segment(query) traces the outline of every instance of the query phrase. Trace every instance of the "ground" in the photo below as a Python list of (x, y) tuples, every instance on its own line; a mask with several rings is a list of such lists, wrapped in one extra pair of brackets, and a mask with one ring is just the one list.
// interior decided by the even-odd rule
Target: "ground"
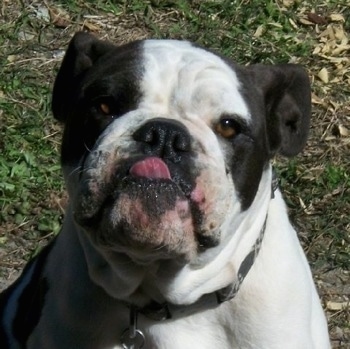
[(309, 142), (303, 153), (294, 159), (277, 158), (274, 162), (280, 181), (280, 185), (290, 209), (290, 214), (310, 263), (329, 323), (329, 328), (334, 348), (350, 348), (350, 279), (349, 275), (350, 257), (350, 178), (350, 7), (346, 0), (279, 0), (262, 2), (258, 0), (165, 1), (153, 0), (148, 1), (76, 0), (57, 1), (23, 0), (3, 0), (0, 5), (0, 235), (0, 290), (16, 277), (26, 261), (58, 233), (67, 200), (59, 166), (59, 148), (62, 126), (53, 120), (50, 109), (52, 83), (69, 40), (75, 31), (84, 30), (120, 44), (140, 38), (171, 38), (191, 40), (231, 57), (241, 64), (289, 62), (302, 64), (308, 71), (312, 84), (313, 111)]

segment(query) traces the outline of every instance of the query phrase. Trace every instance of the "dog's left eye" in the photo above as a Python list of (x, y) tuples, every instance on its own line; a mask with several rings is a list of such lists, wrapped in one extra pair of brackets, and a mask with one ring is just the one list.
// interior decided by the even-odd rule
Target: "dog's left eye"
[(223, 118), (225, 119), (221, 119), (218, 123), (217, 122), (214, 128), (217, 133), (224, 138), (229, 139), (233, 138), (234, 137), (240, 132), (240, 128), (238, 123), (233, 119), (229, 118)]

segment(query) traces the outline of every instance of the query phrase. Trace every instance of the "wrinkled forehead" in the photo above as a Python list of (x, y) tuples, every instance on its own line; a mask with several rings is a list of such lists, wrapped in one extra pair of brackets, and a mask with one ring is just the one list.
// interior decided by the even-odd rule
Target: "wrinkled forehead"
[(148, 40), (143, 43), (143, 57), (144, 73), (140, 87), (143, 95), (141, 107), (155, 109), (160, 113), (168, 114), (175, 113), (180, 113), (182, 117), (199, 117), (211, 120), (222, 115), (235, 115), (249, 121), (250, 117), (248, 108), (240, 91), (241, 86), (235, 71), (219, 57), (204, 49), (193, 46), (190, 42), (159, 40)]

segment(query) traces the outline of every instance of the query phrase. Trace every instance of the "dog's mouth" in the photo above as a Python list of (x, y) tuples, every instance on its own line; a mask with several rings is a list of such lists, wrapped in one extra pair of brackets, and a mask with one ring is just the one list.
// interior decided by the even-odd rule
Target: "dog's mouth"
[(169, 169), (165, 162), (161, 159), (156, 157), (149, 157), (137, 162), (131, 167), (129, 172), (132, 176), (136, 177), (152, 179), (171, 179), (171, 177)]
[(204, 193), (195, 182), (172, 167), (159, 157), (150, 156), (119, 167), (117, 173), (108, 178), (82, 178), (80, 192), (76, 200), (75, 211), (75, 221), (87, 231), (94, 244), (101, 248), (127, 253), (135, 259), (165, 259), (177, 257), (187, 261), (193, 258), (201, 249), (216, 246), (218, 241), (202, 231), (203, 212), (201, 208), (206, 200)]

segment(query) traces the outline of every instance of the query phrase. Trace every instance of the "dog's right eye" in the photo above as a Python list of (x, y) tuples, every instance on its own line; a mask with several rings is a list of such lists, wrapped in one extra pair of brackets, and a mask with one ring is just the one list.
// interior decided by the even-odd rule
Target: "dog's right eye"
[(103, 97), (93, 100), (93, 107), (97, 113), (107, 116), (112, 116), (115, 111), (115, 103), (112, 97)]
[(110, 107), (107, 103), (102, 103), (104, 102), (100, 103), (99, 108), (102, 113), (106, 115), (110, 115), (111, 108)]
[(224, 138), (229, 139), (231, 139), (235, 137), (240, 131), (240, 127), (238, 123), (234, 119), (230, 118), (224, 118), (220, 120), (214, 125), (214, 128), (216, 132), (217, 133)]

